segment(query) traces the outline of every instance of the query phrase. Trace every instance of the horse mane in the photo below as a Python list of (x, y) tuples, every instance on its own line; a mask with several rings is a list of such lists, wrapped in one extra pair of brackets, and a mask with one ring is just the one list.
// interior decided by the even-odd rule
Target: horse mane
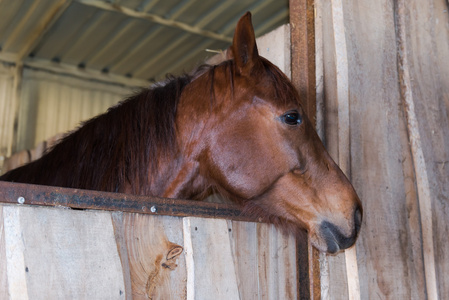
[[(157, 168), (157, 158), (166, 156), (176, 150), (175, 121), (177, 106), (182, 91), (198, 74), (194, 72), (192, 76), (185, 74), (179, 77), (168, 76), (166, 81), (149, 88), (145, 88), (116, 105), (108, 109), (106, 113), (93, 118), (83, 123), (75, 130), (67, 135), (39, 159), (19, 168), (13, 170), (0, 177), (1, 180), (66, 187), (116, 192), (122, 191), (126, 182), (130, 182), (135, 194), (145, 193), (145, 184), (148, 182), (150, 171), (154, 172)], [(198, 72), (205, 72), (203, 67)]]

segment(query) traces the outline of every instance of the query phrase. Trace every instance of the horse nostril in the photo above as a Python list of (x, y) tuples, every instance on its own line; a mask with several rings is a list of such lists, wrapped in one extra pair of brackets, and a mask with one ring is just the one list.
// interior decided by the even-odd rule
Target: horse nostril
[(361, 207), (357, 207), (354, 213), (354, 221), (356, 234), (358, 233), (361, 227), (362, 219), (362, 212), (360, 208)]

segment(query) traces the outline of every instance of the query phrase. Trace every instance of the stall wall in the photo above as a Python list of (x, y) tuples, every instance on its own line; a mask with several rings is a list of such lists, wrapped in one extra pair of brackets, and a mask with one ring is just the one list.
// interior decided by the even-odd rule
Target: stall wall
[(327, 257), (329, 272), (325, 277), (322, 294), (324, 299), (449, 299), (449, 256), (447, 250), (447, 237), (449, 233), (449, 74), (449, 18), (447, 1), (424, 1), (316, 0), (317, 57), (319, 92), (324, 111), (324, 140), (331, 154), (350, 178), (362, 201), (364, 208), (363, 226), (356, 248), (356, 261), (349, 254)]
[(73, 129), (78, 126), (80, 122), (104, 112), (110, 107), (131, 94), (133, 88), (82, 79), (71, 76), (25, 68), (23, 74), (21, 89), (21, 101), (20, 101), (17, 150), (29, 149), (59, 133), (63, 133)]
[[(110, 107), (134, 93), (138, 88), (132, 85), (128, 86), (77, 77), (63, 72), (59, 73), (32, 68), (0, 63), (0, 174), (11, 168), (16, 167), (31, 160), (38, 158), (46, 147), (50, 146), (67, 132), (77, 127), (80, 123), (106, 111)], [(27, 152), (27, 150), (36, 148), (36, 151)], [(8, 159), (14, 154), (14, 158)]]
[(13, 92), (14, 80), (14, 67), (8, 64), (4, 64), (0, 62), (0, 159), (0, 169), (2, 164), (3, 158), (10, 155), (11, 151), (10, 147), (13, 137), (14, 111), (15, 104), (13, 100), (14, 98)]
[(69, 209), (16, 205), (0, 205), (0, 299), (181, 299), (298, 299), (296, 239), (291, 235), (286, 236), (269, 224), (191, 217), (177, 217), (131, 213), (99, 211), (79, 211)]

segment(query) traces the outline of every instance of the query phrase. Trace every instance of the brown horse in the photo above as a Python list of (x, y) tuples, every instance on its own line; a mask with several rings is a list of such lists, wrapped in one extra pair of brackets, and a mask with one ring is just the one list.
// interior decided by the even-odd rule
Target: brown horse
[(246, 210), (292, 229), (302, 228), (308, 231), (314, 246), (323, 251), (335, 253), (354, 244), (361, 225), (362, 211), (361, 203), (349, 181), (327, 153), (302, 108), (298, 94), (286, 76), (270, 62), (259, 56), (251, 21), (252, 16), (248, 13), (238, 21), (228, 60), (218, 65), (200, 68), (194, 74), (170, 79), (163, 83), (139, 93), (90, 121), (66, 137), (41, 159), (5, 174), (1, 180), (66, 187), (147, 195), (172, 198), (203, 199), (212, 190), (216, 190), (244, 206)]

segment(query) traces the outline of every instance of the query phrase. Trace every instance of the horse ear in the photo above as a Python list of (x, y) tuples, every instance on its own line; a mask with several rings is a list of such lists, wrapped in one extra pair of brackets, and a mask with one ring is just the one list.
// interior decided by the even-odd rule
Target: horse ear
[(233, 58), (238, 69), (241, 73), (245, 73), (251, 71), (256, 62), (259, 58), (255, 37), (255, 35), (251, 20), (251, 13), (247, 12), (244, 16), (241, 17), (237, 24), (234, 35), (233, 43), (228, 52), (228, 58)]

